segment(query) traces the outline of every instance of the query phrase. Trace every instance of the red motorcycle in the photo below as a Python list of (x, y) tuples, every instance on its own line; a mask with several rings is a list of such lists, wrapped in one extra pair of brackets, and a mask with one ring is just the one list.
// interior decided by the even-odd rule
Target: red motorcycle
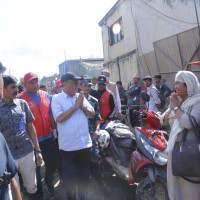
[[(105, 148), (104, 151), (104, 157), (106, 161), (110, 164), (117, 175), (131, 184), (138, 183), (136, 194), (138, 200), (144, 200), (148, 199), (157, 200), (167, 200), (168, 196), (166, 180), (167, 179), (166, 175), (167, 153), (166, 149), (167, 145), (167, 142), (164, 136), (167, 132), (159, 129), (161, 128), (159, 117), (155, 112), (146, 110), (142, 110), (141, 112), (137, 111), (141, 123), (141, 127), (134, 127), (134, 133), (131, 132), (127, 126), (117, 122), (111, 122), (104, 128), (102, 136), (100, 139), (100, 147), (103, 140), (104, 145), (101, 146)], [(143, 94), (145, 101), (149, 101), (149, 96)], [(105, 129), (109, 133), (105, 135)], [(106, 146), (106, 141), (110, 145)]]

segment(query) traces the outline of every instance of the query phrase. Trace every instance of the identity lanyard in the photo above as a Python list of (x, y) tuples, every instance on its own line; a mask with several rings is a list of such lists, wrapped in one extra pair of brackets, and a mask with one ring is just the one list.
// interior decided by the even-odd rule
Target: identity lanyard
[(21, 132), (25, 131), (25, 122), (23, 121), (23, 117), (24, 117), (23, 113), (18, 114), (20, 115), (19, 129), (20, 133)]

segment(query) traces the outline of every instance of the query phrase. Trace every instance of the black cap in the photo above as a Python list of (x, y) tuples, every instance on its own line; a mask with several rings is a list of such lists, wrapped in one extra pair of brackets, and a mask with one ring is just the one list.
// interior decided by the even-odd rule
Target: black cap
[(98, 84), (106, 84), (107, 81), (105, 76), (104, 75), (100, 75), (98, 78)]
[(82, 78), (83, 77), (79, 77), (73, 72), (67, 72), (64, 74), (63, 75), (61, 78), (61, 83), (62, 83), (69, 80), (76, 81), (77, 80), (81, 80)]
[(79, 82), (81, 83), (79, 84), (88, 85), (93, 85), (91, 79), (89, 78), (85, 78)]
[(161, 79), (162, 78), (160, 74), (158, 74), (153, 77), (155, 78), (157, 78)]
[(150, 76), (145, 76), (147, 77), (143, 78), (143, 81), (148, 80), (152, 81), (152, 77)]

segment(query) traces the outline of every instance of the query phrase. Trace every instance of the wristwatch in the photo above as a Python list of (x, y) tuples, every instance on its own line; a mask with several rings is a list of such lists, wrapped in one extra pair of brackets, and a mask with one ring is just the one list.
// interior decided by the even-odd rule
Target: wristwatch
[(179, 107), (177, 106), (172, 109), (176, 112), (177, 109), (178, 111)]
[(35, 150), (35, 153), (41, 153), (41, 150)]

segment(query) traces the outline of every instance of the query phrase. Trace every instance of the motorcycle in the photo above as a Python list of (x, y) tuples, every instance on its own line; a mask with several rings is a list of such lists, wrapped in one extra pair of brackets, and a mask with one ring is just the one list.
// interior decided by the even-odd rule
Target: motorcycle
[[(114, 121), (110, 122), (104, 127), (102, 133), (99, 138), (99, 143), (103, 150), (103, 154), (106, 161), (110, 164), (112, 168), (119, 177), (126, 181), (130, 184), (138, 183), (136, 191), (136, 196), (138, 200), (152, 199), (155, 200), (167, 200), (168, 196), (166, 180), (167, 179), (166, 175), (167, 153), (166, 149), (167, 145), (167, 142), (164, 136), (167, 132), (160, 129), (161, 127), (158, 115), (152, 111), (149, 111), (145, 109), (141, 111), (136, 111), (139, 115), (141, 126), (134, 127), (134, 134), (130, 131), (129, 127), (121, 123)], [(146, 93), (142, 95), (145, 102), (149, 102), (149, 97)]]

